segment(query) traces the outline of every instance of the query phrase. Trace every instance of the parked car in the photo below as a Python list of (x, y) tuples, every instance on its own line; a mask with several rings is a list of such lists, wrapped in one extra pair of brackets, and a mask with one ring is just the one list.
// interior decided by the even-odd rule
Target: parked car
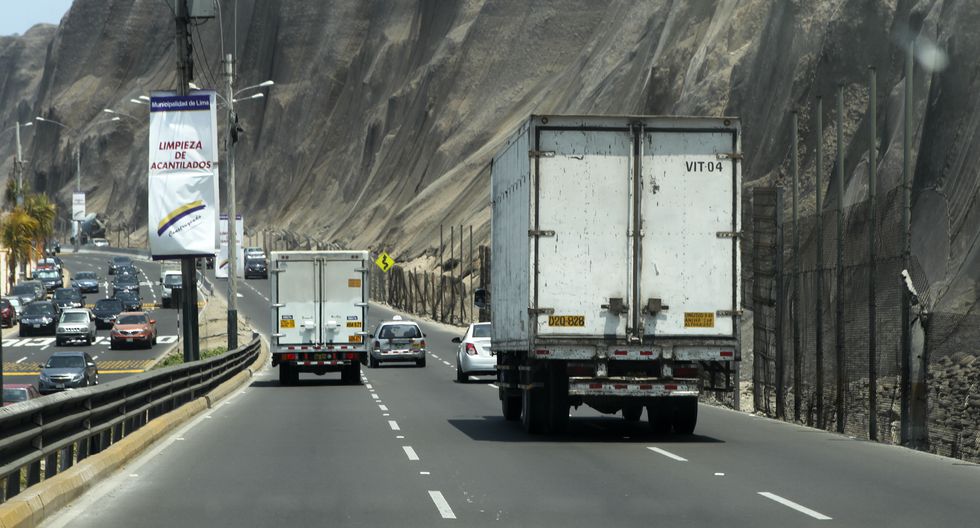
[(136, 275), (117, 273), (112, 283), (112, 291), (114, 296), (119, 292), (139, 291), (140, 284), (139, 279)]
[(369, 353), (369, 366), (373, 368), (380, 367), (380, 363), (390, 361), (414, 361), (418, 367), (424, 367), (426, 362), (426, 349), (425, 336), (416, 322), (403, 320), (401, 316), (395, 315), (392, 320), (379, 323), (374, 332), (368, 336), (374, 341)]
[(156, 344), (157, 339), (156, 320), (152, 319), (146, 312), (125, 312), (118, 315), (110, 334), (110, 349), (116, 349), (125, 345), (141, 345), (145, 348), (150, 348)]
[(104, 238), (95, 238), (91, 240), (94, 247), (102, 248), (109, 247), (110, 245), (108, 240)]
[(107, 264), (108, 270), (108, 275), (114, 275), (117, 268), (131, 266), (133, 263), (131, 258), (126, 256), (114, 256), (110, 258)]
[(72, 341), (82, 341), (87, 345), (91, 345), (95, 341), (96, 333), (95, 317), (91, 311), (85, 308), (73, 308), (62, 311), (56, 331), (56, 346), (62, 346)]
[(35, 301), (28, 304), (25, 308), (21, 317), (19, 328), (19, 332), (20, 336), (34, 335), (54, 335), (57, 324), (59, 313), (57, 306), (52, 301)]
[[(38, 288), (34, 283), (26, 284), (22, 283), (16, 285), (11, 289), (9, 294), (18, 298), (23, 306), (31, 302), (44, 299), (43, 293), (39, 294)], [(44, 291), (43, 285), (40, 292)]]
[(458, 382), (467, 382), (471, 374), (496, 374), (496, 356), (491, 350), (491, 322), (471, 323), (462, 338), (458, 337), (452, 339), (452, 343), (458, 343), (456, 373)]
[(252, 278), (256, 278), (268, 279), (268, 273), (266, 261), (264, 256), (258, 257), (252, 257), (246, 256), (244, 264), (244, 279)]
[(117, 316), (124, 311), (125, 311), (123, 301), (116, 298), (105, 298), (97, 301), (92, 310), (95, 317), (95, 324), (97, 329), (107, 329), (112, 327), (115, 322)]
[(142, 301), (137, 291), (120, 291), (113, 297), (123, 302), (123, 311), (138, 311), (142, 310)]
[(21, 301), (20, 297), (14, 296), (10, 297), (6, 297), (2, 298), (9, 302), (15, 313), (14, 316), (15, 319), (14, 322), (19, 322), (21, 314), (25, 305), (26, 304)]
[(10, 300), (4, 298), (0, 300), (0, 326), (5, 327), (12, 327), (17, 320), (16, 311)]
[(34, 273), (35, 279), (42, 283), (47, 293), (53, 292), (56, 289), (64, 286), (63, 276), (60, 270), (53, 269), (47, 269), (43, 270), (39, 270)]
[(52, 300), (57, 306), (61, 310), (73, 308), (82, 308), (85, 304), (85, 298), (81, 293), (80, 289), (73, 287), (68, 288), (59, 288), (55, 290), (52, 296)]
[(39, 377), (38, 390), (42, 395), (69, 389), (79, 388), (98, 384), (98, 371), (96, 363), (88, 353), (79, 351), (66, 351), (64, 352), (55, 352), (44, 365), (38, 365), (41, 369)]
[(95, 272), (89, 271), (81, 271), (74, 274), (71, 280), (71, 285), (74, 287), (78, 287), (82, 293), (98, 293), (99, 289), (99, 277)]
[(31, 384), (3, 384), (3, 406), (6, 406), (40, 397), (38, 390)]

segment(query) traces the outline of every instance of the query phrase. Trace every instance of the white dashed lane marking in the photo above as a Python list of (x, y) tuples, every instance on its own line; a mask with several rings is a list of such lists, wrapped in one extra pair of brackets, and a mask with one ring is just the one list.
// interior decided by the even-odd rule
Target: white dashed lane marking
[(401, 429), (395, 420), (389, 420), (388, 423), (391, 429), (391, 430), (396, 431)]
[(769, 492), (758, 492), (758, 494), (813, 518), (819, 520), (832, 520), (832, 518), (821, 513), (803, 506), (790, 500)]
[(671, 459), (683, 462), (687, 462), (688, 460), (680, 456), (663, 449), (655, 447), (648, 447), (648, 449)]
[(437, 508), (443, 519), (456, 519), (456, 516), (441, 492), (430, 490), (428, 492), (433, 502)]
[(403, 450), (410, 461), (417, 461), (421, 459), (419, 457), (411, 446), (402, 446)]

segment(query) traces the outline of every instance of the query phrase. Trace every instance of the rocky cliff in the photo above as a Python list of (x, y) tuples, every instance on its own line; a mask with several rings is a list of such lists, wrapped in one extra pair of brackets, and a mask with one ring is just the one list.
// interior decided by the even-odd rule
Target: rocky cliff
[[(976, 167), (980, 159), (979, 34), (980, 4), (971, 0), (539, 0), (321, 0), (237, 0), (222, 0), (222, 18), (194, 28), (196, 81), (200, 86), (220, 86), (220, 40), (238, 59), (238, 87), (275, 79), (267, 98), (239, 104), (245, 135), (238, 151), (240, 209), (253, 227), (273, 227), (350, 246), (387, 247), (402, 258), (413, 258), (437, 244), (439, 225), (475, 225), (478, 238), (488, 236), (488, 161), (501, 141), (528, 113), (725, 114), (743, 118), (746, 181), (757, 184), (781, 181), (789, 167), (791, 109), (800, 109), (804, 210), (813, 210), (815, 165), (812, 102), (823, 95), (825, 166), (832, 170), (837, 120), (833, 99), (838, 84), (845, 86), (845, 203), (861, 202), (867, 194), (867, 66), (878, 71), (878, 182), (882, 193), (897, 186), (901, 177), (903, 51), (899, 44), (911, 34), (922, 41), (915, 74), (913, 245), (927, 283), (936, 287), (936, 302), (961, 312), (974, 308), (980, 271), (980, 185)], [(45, 124), (24, 137), (32, 182), (65, 203), (74, 184), (72, 150), (80, 144), (83, 188), (89, 192), (89, 209), (103, 212), (118, 225), (140, 225), (145, 217), (146, 109), (127, 102), (154, 89), (175, 87), (174, 23), (167, 4), (158, 0), (77, 0), (58, 28), (38, 27), (22, 37), (0, 38), (0, 125), (41, 114), (76, 128), (73, 133)], [(9, 171), (13, 142), (2, 136), (3, 176)], [(106, 107), (133, 115), (107, 123)]]

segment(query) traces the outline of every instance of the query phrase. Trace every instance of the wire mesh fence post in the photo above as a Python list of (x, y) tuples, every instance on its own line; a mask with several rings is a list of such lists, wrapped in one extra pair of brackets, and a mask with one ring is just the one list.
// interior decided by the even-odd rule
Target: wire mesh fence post
[(800, 240), (799, 217), (799, 154), (798, 150), (799, 132), (798, 113), (795, 109), (792, 113), (792, 209), (793, 241), (792, 304), (788, 314), (792, 320), (793, 378), (794, 404), (794, 420), (799, 422), (801, 418), (802, 386), (802, 368), (800, 344), (800, 308), (801, 304), (800, 285)]
[(844, 154), (844, 87), (841, 83), (838, 87), (837, 100), (837, 125), (836, 129), (837, 143), (837, 151), (835, 187), (836, 197), (835, 201), (836, 229), (836, 316), (835, 331), (836, 403), (835, 407), (836, 429), (838, 433), (844, 433), (845, 419), (847, 375), (845, 363), (844, 334), (844, 218), (843, 204)]
[(784, 312), (786, 303), (785, 298), (783, 263), (784, 246), (782, 212), (783, 208), (783, 190), (782, 186), (776, 186), (775, 191), (774, 223), (775, 229), (775, 250), (773, 256), (773, 265), (775, 278), (776, 292), (774, 321), (775, 325), (775, 368), (776, 414), (779, 419), (785, 419), (785, 388), (784, 384), (785, 366), (785, 351), (783, 333), (785, 322)]
[(816, 305), (815, 314), (816, 334), (815, 338), (816, 400), (816, 426), (821, 429), (825, 428), (824, 409), (823, 339), (823, 275), (824, 271), (823, 258), (823, 192), (822, 188), (823, 164), (823, 151), (822, 144), (823, 134), (822, 111), (822, 98), (817, 96), (815, 109), (816, 129), (816, 164), (815, 183), (816, 205), (816, 270), (815, 274), (816, 290)]
[(869, 294), (868, 301), (869, 335), (868, 352), (868, 374), (869, 378), (868, 425), (869, 438), (874, 441), (878, 441), (877, 406), (877, 392), (878, 388), (877, 373), (878, 368), (877, 359), (877, 311), (875, 282), (877, 277), (877, 249), (876, 245), (877, 221), (877, 178), (876, 93), (876, 71), (872, 66), (869, 70), (869, 110), (868, 183), (870, 208), (869, 213), (869, 258), (868, 281)]

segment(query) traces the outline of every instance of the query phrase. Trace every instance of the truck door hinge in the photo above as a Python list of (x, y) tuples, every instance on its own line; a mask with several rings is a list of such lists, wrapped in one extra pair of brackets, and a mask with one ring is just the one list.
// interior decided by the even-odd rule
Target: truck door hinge
[(643, 309), (643, 313), (645, 313), (652, 316), (656, 316), (661, 311), (669, 309), (669, 306), (662, 303), (662, 299), (658, 298), (648, 298), (646, 304)]
[(551, 230), (528, 230), (528, 237), (551, 237), (555, 236), (555, 231)]
[(619, 316), (628, 313), (628, 308), (625, 304), (623, 298), (609, 298), (607, 304), (603, 304), (599, 307), (617, 316)]
[(529, 150), (528, 154), (530, 158), (551, 158), (555, 157), (555, 151)]
[(735, 161), (739, 161), (743, 160), (743, 155), (739, 152), (723, 152), (721, 153), (717, 153), (717, 159), (726, 159)]
[(533, 317), (539, 315), (554, 315), (554, 309), (550, 308), (528, 308), (528, 314)]
[(717, 238), (738, 238), (743, 236), (742, 231), (718, 231), (716, 234)]
[(728, 317), (743, 316), (743, 311), (741, 310), (718, 310), (715, 314), (719, 317)]

